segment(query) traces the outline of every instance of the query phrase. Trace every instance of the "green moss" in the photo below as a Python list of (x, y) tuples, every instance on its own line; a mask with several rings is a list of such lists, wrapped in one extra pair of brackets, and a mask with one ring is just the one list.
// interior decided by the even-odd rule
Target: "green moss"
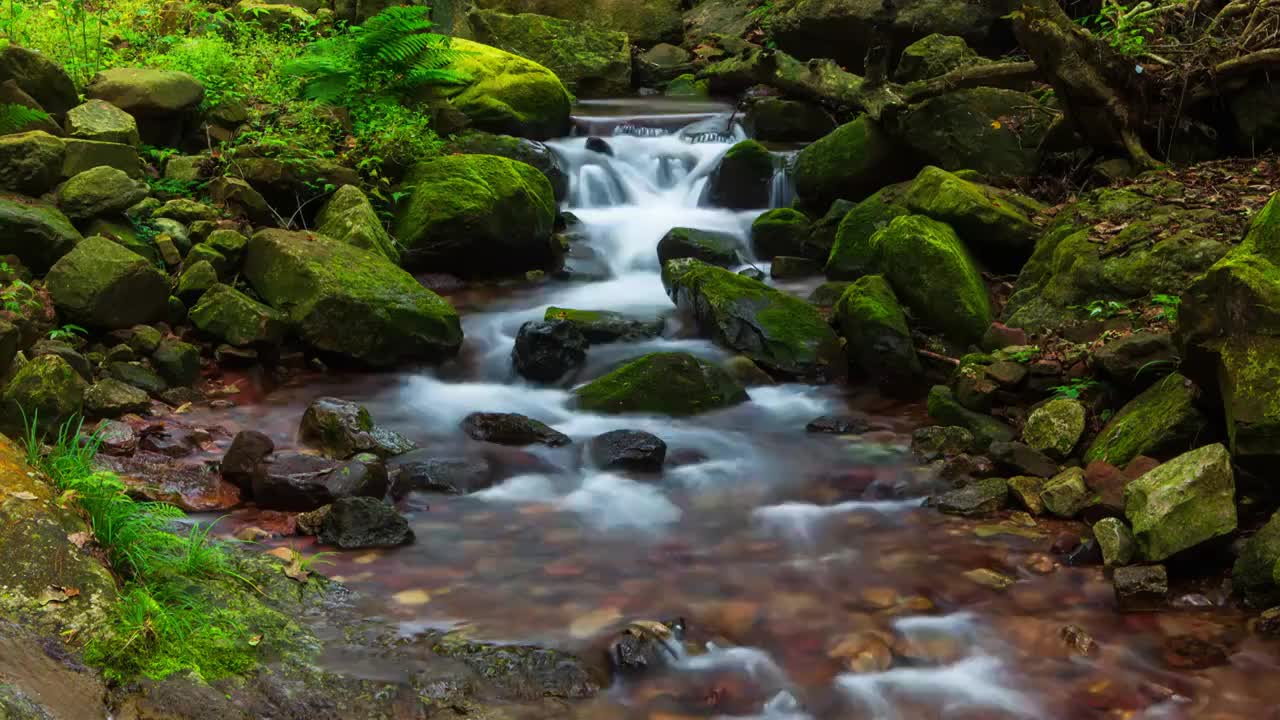
[(1074, 517), (1091, 503), (1094, 497), (1084, 481), (1084, 471), (1079, 468), (1069, 468), (1044, 484), (1041, 490), (1041, 500), (1045, 508), (1055, 516), (1069, 519)]
[(949, 92), (913, 106), (900, 118), (898, 134), (903, 142), (928, 162), (951, 170), (972, 169), (990, 177), (1034, 175), (1039, 171), (1042, 145), (1055, 115), (1029, 94), (1001, 88), (981, 87)]
[(1228, 435), (1233, 455), (1271, 457), (1280, 455), (1280, 338), (1255, 335), (1235, 337), (1213, 345), (1217, 356), (1219, 391), (1222, 397)]
[(65, 215), (52, 205), (26, 197), (0, 193), (0, 253), (17, 256), (23, 264), (36, 272), (45, 272), (60, 258), (68, 252), (83, 238)]
[(52, 428), (80, 414), (87, 385), (83, 379), (67, 361), (56, 355), (45, 355), (31, 359), (17, 371), (4, 390), (4, 425), (9, 432), (22, 427), (23, 420), (38, 417), (41, 428)]
[(700, 80), (693, 74), (686, 73), (673, 78), (667, 85), (664, 92), (668, 96), (707, 97), (710, 93), (710, 83), (706, 80)]
[(1027, 421), (1023, 434), (1023, 440), (1029, 446), (1058, 458), (1064, 458), (1069, 455), (1079, 441), (1085, 429), (1086, 417), (1084, 406), (1076, 400), (1065, 398), (1060, 398), (1051, 401), (1033, 411)]
[(459, 88), (445, 91), (455, 108), (466, 114), (476, 128), (492, 132), (541, 139), (567, 135), (571, 97), (554, 73), (537, 63), (486, 45), (455, 37), (451, 46), (463, 54), (453, 65), (453, 69), (472, 78), (472, 83)]
[(1234, 563), (1231, 579), (1234, 592), (1242, 594), (1253, 607), (1268, 607), (1280, 601), (1280, 577), (1276, 574), (1280, 565), (1280, 511), (1270, 517), (1267, 523), (1245, 542), (1242, 551)]
[(1180, 374), (1172, 374), (1161, 380), (1125, 405), (1103, 429), (1086, 452), (1084, 458), (1086, 462), (1101, 460), (1116, 466), (1123, 466), (1139, 455), (1166, 457), (1190, 448), (1207, 428), (1206, 421), (1194, 404), (1196, 391), (1189, 380)]
[(571, 92), (580, 97), (607, 97), (628, 93), (631, 89), (631, 46), (626, 33), (607, 30), (597, 25), (528, 13), (511, 15), (487, 10), (479, 10), (468, 15), (476, 39), (541, 64), (555, 73)]
[(925, 80), (943, 75), (952, 70), (991, 62), (976, 53), (962, 38), (934, 33), (912, 43), (903, 50), (899, 63), (895, 71), (895, 80), (904, 83)]
[(871, 119), (863, 116), (838, 128), (833, 132), (806, 147), (797, 157), (794, 172), (797, 193), (807, 206), (823, 213), (836, 199), (861, 200), (888, 184), (911, 177), (917, 166), (910, 162), (882, 129)]
[(933, 386), (928, 396), (927, 409), (929, 416), (942, 425), (963, 427), (972, 433), (978, 448), (984, 450), (994, 442), (1006, 442), (1013, 439), (1013, 433), (1008, 427), (991, 416), (969, 410), (959, 403), (949, 387), (943, 385)]
[(761, 214), (753, 223), (751, 230), (751, 240), (753, 251), (759, 259), (770, 259), (777, 256), (802, 256), (805, 239), (809, 232), (812, 221), (803, 213), (791, 208), (776, 208)]
[(899, 202), (902, 189), (899, 185), (882, 189), (859, 203), (845, 215), (839, 224), (825, 268), (827, 276), (833, 279), (853, 279), (877, 272), (878, 264), (877, 246), (871, 241), (875, 234), (889, 225), (896, 218), (910, 213)]
[(189, 310), (189, 318), (194, 326), (202, 332), (234, 346), (242, 347), (257, 344), (276, 344), (283, 338), (285, 330), (284, 317), (275, 310), (255, 301), (232, 287), (216, 283), (201, 295), (198, 302)]
[(989, 255), (994, 263), (1008, 265), (1019, 261), (1030, 254), (1040, 229), (1018, 207), (1035, 201), (1017, 203), (1007, 200), (1003, 193), (993, 188), (966, 181), (936, 167), (927, 167), (913, 181), (900, 202), (911, 211), (951, 225), (972, 251)]
[(345, 185), (337, 190), (317, 216), (316, 232), (336, 240), (363, 249), (380, 253), (393, 263), (400, 263), (400, 249), (387, 232), (370, 201), (360, 189), (353, 185)]
[(1125, 487), (1125, 514), (1132, 526), (1140, 555), (1144, 560), (1157, 562), (1211, 539), (1234, 532), (1237, 524), (1234, 481), (1230, 458), (1226, 448), (1218, 443), (1183, 454), (1150, 471)]
[(578, 406), (586, 411), (613, 414), (622, 413), (647, 413), (674, 416), (689, 416), (737, 405), (749, 399), (745, 390), (723, 369), (687, 353), (654, 353), (637, 359), (575, 391)]
[(865, 374), (882, 381), (899, 381), (913, 379), (922, 373), (906, 318), (888, 282), (879, 275), (868, 275), (859, 279), (846, 290), (834, 307), (833, 314), (840, 332), (845, 339), (851, 365)]

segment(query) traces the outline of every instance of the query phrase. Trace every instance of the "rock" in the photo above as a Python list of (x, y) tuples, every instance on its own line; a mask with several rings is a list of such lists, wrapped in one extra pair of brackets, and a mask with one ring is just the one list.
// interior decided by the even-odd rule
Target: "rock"
[(656, 338), (662, 335), (665, 323), (661, 319), (645, 320), (630, 317), (621, 313), (605, 311), (581, 310), (553, 307), (546, 309), (544, 320), (548, 322), (567, 321), (576, 326), (590, 344), (604, 344), (616, 342), (629, 342)]
[(471, 438), (479, 441), (505, 445), (523, 446), (535, 444), (540, 444), (555, 447), (566, 445), (572, 442), (568, 436), (556, 431), (546, 424), (523, 415), (512, 413), (472, 413), (462, 420), (462, 429)]
[(274, 442), (266, 434), (252, 430), (242, 430), (236, 434), (221, 461), (219, 467), (220, 473), (224, 479), (240, 488), (244, 492), (252, 492), (255, 481), (266, 478), (265, 462), (275, 448)]
[(951, 457), (969, 452), (975, 445), (975, 437), (968, 429), (956, 426), (927, 426), (913, 431), (911, 449), (914, 456), (922, 463), (928, 463), (940, 458)]
[(950, 225), (956, 232), (969, 250), (999, 267), (1017, 270), (1032, 252), (1039, 230), (1027, 215), (1025, 209), (1036, 204), (1028, 199), (1011, 198), (1008, 192), (967, 181), (936, 167), (926, 167), (909, 186), (899, 201), (910, 211)]
[(441, 89), (441, 95), (449, 99), (454, 107), (468, 117), (474, 127), (489, 132), (513, 135), (538, 140), (566, 136), (569, 128), (570, 95), (555, 74), (539, 64), (493, 47), (455, 37), (451, 47), (462, 55), (453, 64), (452, 69), (472, 79), (468, 84)]
[(118, 67), (99, 72), (84, 89), (87, 98), (107, 101), (137, 119), (141, 138), (150, 144), (165, 147), (175, 146), (189, 127), (194, 127), (199, 105), (204, 100), (204, 87), (192, 76), (183, 72), (145, 68)]
[(805, 205), (821, 212), (837, 199), (861, 200), (888, 184), (910, 178), (917, 168), (874, 121), (864, 116), (844, 125), (808, 146), (799, 153), (794, 170), (795, 189)]
[(1123, 387), (1139, 390), (1144, 389), (1176, 369), (1178, 364), (1178, 352), (1174, 345), (1171, 334), (1167, 332), (1139, 332), (1109, 341), (1093, 354), (1093, 363), (1103, 377)]
[(780, 280), (797, 279), (821, 275), (822, 267), (819, 263), (804, 257), (778, 256), (773, 259), (770, 269), (771, 278)]
[(857, 435), (867, 433), (871, 428), (870, 424), (865, 417), (857, 416), (820, 416), (806, 424), (805, 431), (811, 433), (846, 435)]
[(731, 234), (690, 228), (673, 228), (664, 235), (657, 245), (658, 262), (664, 266), (670, 260), (692, 258), (721, 267), (727, 268), (739, 264), (738, 239)]
[(1116, 567), (1113, 578), (1117, 600), (1122, 610), (1151, 610), (1163, 607), (1168, 591), (1168, 582), (1167, 573), (1163, 565)]
[(1013, 431), (1003, 423), (988, 415), (974, 412), (963, 407), (957, 400), (949, 387), (941, 385), (933, 387), (929, 393), (927, 406), (930, 417), (942, 424), (963, 427), (971, 432), (975, 439), (975, 447), (985, 449), (995, 442), (1007, 442), (1013, 440)]
[(97, 216), (119, 214), (148, 195), (146, 184), (134, 180), (118, 169), (107, 167), (97, 167), (78, 174), (67, 181), (58, 191), (58, 205), (67, 216), (74, 221), (83, 221)]
[(212, 264), (205, 260), (199, 260), (186, 267), (179, 277), (176, 292), (177, 296), (184, 302), (190, 305), (197, 303), (204, 293), (219, 283), (219, 277)]
[(55, 354), (32, 358), (19, 368), (3, 391), (3, 424), (7, 432), (14, 433), (21, 432), (25, 422), (35, 422), (43, 430), (55, 430), (63, 423), (81, 415), (87, 384), (68, 362)]
[(77, 244), (70, 252), (60, 258), (47, 273), (46, 286), (58, 310), (73, 322), (94, 328), (117, 329), (153, 322), (165, 317), (169, 294), (168, 279), (144, 258), (105, 238), (90, 237)]
[(138, 149), (131, 145), (78, 139), (68, 139), (65, 143), (65, 154), (61, 173), (63, 178), (69, 178), (97, 167), (108, 167), (119, 170), (135, 180), (143, 177), (142, 162), (138, 154)]
[(83, 398), (84, 411), (92, 417), (114, 418), (133, 413), (139, 414), (146, 413), (150, 408), (150, 398), (147, 392), (112, 378), (104, 378), (86, 389)]
[(999, 469), (1009, 473), (1047, 478), (1055, 477), (1059, 472), (1059, 465), (1044, 454), (1022, 443), (1014, 442), (993, 442), (990, 447), (988, 453)]
[(395, 235), (402, 244), (405, 266), (468, 275), (494, 275), (550, 267), (556, 257), (550, 240), (555, 216), (554, 196), (549, 182), (539, 171), (524, 163), (488, 155), (453, 155), (418, 164), (410, 172), (406, 183), (414, 186), (412, 194), (400, 205), (395, 222)]
[(366, 250), (380, 253), (393, 263), (399, 263), (400, 257), (399, 248), (387, 232), (371, 203), (362, 191), (356, 185), (344, 185), (332, 195), (317, 217), (316, 232), (332, 239)]
[(575, 390), (577, 406), (585, 411), (608, 414), (632, 413), (666, 415), (676, 417), (689, 416), (733, 406), (749, 400), (745, 390), (723, 369), (686, 353), (654, 353), (637, 359)]
[[(272, 209), (264, 195), (242, 178), (221, 177), (212, 179), (206, 188), (212, 201), (230, 214), (243, 216), (252, 221), (263, 223), (272, 221)], [(275, 183), (281, 183), (287, 188), (291, 182), (297, 181), (294, 173), (288, 173), (281, 169), (281, 176), (270, 176), (257, 179), (269, 188), (278, 187)], [(347, 180), (352, 179), (340, 171), (333, 174), (336, 180)], [(267, 165), (266, 168), (275, 169), (274, 165)]]
[(1243, 596), (1249, 604), (1255, 607), (1264, 607), (1280, 600), (1280, 574), (1276, 570), (1280, 557), (1280, 512), (1272, 515), (1268, 521), (1244, 543), (1243, 547), (1233, 566), (1231, 578), (1233, 590)]
[(383, 257), (320, 236), (276, 230), (261, 230), (252, 237), (246, 254), (244, 275), (265, 302), (283, 312), (295, 331), (317, 350), (375, 367), (388, 367), (407, 360), (435, 360), (454, 355), (461, 344), (462, 333), (458, 315), (449, 303), (425, 288), (408, 273), (386, 261)]
[(987, 366), (981, 363), (963, 360), (952, 376), (951, 383), (957, 401), (969, 410), (982, 413), (989, 413), (993, 407), (998, 386), (986, 371)]
[(1207, 426), (1206, 420), (1195, 405), (1197, 389), (1181, 374), (1172, 374), (1158, 382), (1125, 405), (1102, 430), (1085, 453), (1084, 462), (1101, 460), (1117, 465), (1123, 465), (1139, 455), (1166, 457), (1185, 451), (1203, 434)]
[(1042, 497), (1042, 493), (1047, 482), (1045, 478), (1028, 476), (1017, 476), (1010, 478), (1007, 482), (1011, 496), (1019, 507), (1034, 515), (1042, 515), (1046, 510)]
[(889, 186), (861, 201), (845, 214), (838, 225), (831, 250), (826, 261), (825, 272), (829, 278), (855, 280), (860, 277), (878, 272), (878, 245), (872, 240), (877, 233), (887, 227), (894, 218), (910, 214), (908, 210), (900, 204), (901, 188), (897, 186)]
[(863, 376), (874, 380), (883, 386), (904, 390), (910, 388), (923, 373), (905, 316), (892, 289), (882, 276), (870, 275), (861, 278), (846, 290), (834, 307), (833, 316), (841, 336), (847, 340), (846, 347), (852, 369)]
[(595, 465), (603, 470), (645, 472), (660, 472), (666, 457), (667, 445), (660, 438), (647, 432), (630, 430), (615, 430), (595, 437), (589, 443), (587, 448), (588, 456)]
[(45, 355), (57, 355), (65, 360), (76, 370), (78, 374), (88, 382), (92, 382), (93, 369), (89, 361), (71, 346), (63, 342), (45, 339), (38, 341), (25, 351), (28, 358), (33, 358)]
[(1064, 459), (1069, 456), (1079, 441), (1085, 429), (1085, 408), (1079, 401), (1066, 398), (1059, 398), (1042, 405), (1031, 413), (1023, 430), (1023, 441), (1033, 449), (1044, 452), (1058, 459)]
[(201, 220), (215, 221), (221, 218), (221, 213), (215, 208), (200, 202), (187, 198), (176, 198), (166, 202), (152, 213), (152, 219), (171, 219), (186, 225), (190, 225)]
[(932, 499), (932, 504), (943, 513), (968, 517), (973, 517), (994, 514), (1005, 507), (1008, 494), (1008, 486), (1005, 480), (997, 478), (991, 478), (970, 483), (963, 487), (943, 494)]
[(1102, 552), (1104, 565), (1108, 567), (1117, 567), (1129, 564), (1134, 557), (1136, 550), (1136, 544), (1133, 536), (1127, 525), (1121, 519), (1109, 517), (1100, 520), (1093, 525), (1093, 533)]
[(172, 338), (166, 338), (160, 342), (151, 358), (156, 369), (169, 384), (175, 386), (192, 386), (200, 378), (200, 349), (194, 345)]
[(636, 55), (632, 68), (636, 86), (660, 86), (680, 75), (693, 71), (692, 54), (680, 47), (667, 43), (660, 43)]
[(1094, 501), (1094, 497), (1085, 483), (1083, 470), (1079, 468), (1068, 468), (1044, 484), (1041, 493), (1041, 500), (1046, 510), (1058, 517), (1069, 519), (1074, 517)]
[(1188, 452), (1152, 470), (1125, 487), (1125, 515), (1132, 526), (1140, 557), (1149, 561), (1158, 561), (1217, 537), (1229, 534), (1236, 529), (1235, 487), (1230, 455), (1222, 444), (1213, 444)]
[(157, 395), (168, 389), (168, 384), (160, 375), (146, 366), (136, 362), (114, 361), (107, 364), (107, 371), (111, 377), (152, 394)]
[(61, 139), (41, 130), (20, 133), (0, 135), (0, 191), (15, 192), (31, 196), (40, 196), (54, 188), (61, 177), (65, 154), (65, 144)]
[(455, 136), (443, 149), (444, 154), (470, 154), (499, 156), (532, 166), (544, 175), (551, 185), (555, 201), (559, 202), (567, 198), (569, 187), (569, 178), (558, 156), (543, 143), (507, 135), (498, 135), (482, 132), (470, 132)]
[(528, 12), (581, 22), (588, 22), (602, 28), (626, 33), (637, 46), (647, 47), (664, 42), (680, 44), (683, 38), (682, 6), (679, 0), (481, 0), (476, 4), (482, 8), (491, 9), (509, 13)]
[(804, 253), (805, 240), (810, 231), (812, 223), (804, 213), (791, 208), (777, 208), (765, 212), (753, 222), (751, 230), (751, 246), (756, 257), (762, 260), (769, 260), (777, 256), (798, 256)]
[(833, 308), (848, 289), (853, 283), (845, 281), (832, 281), (822, 283), (809, 294), (807, 301), (820, 308)]
[(607, 653), (611, 671), (624, 677), (654, 672), (670, 665), (674, 659), (669, 643), (680, 643), (684, 640), (685, 626), (683, 620), (661, 622), (650, 620), (634, 621), (611, 640)]
[(720, 163), (709, 179), (706, 191), (708, 200), (715, 206), (738, 210), (745, 210), (769, 207), (771, 183), (775, 171), (774, 156), (756, 140), (743, 140), (732, 146), (721, 159)]
[(0, 253), (17, 256), (23, 265), (38, 273), (44, 273), (60, 258), (67, 253), (81, 240), (81, 236), (65, 215), (52, 206), (42, 202), (14, 195), (0, 194)]
[(900, 83), (907, 83), (935, 78), (954, 70), (990, 62), (976, 53), (963, 38), (933, 33), (907, 46), (903, 51), (894, 74), (895, 80)]
[(535, 382), (552, 383), (585, 364), (588, 340), (573, 322), (561, 320), (548, 322), (527, 322), (521, 325), (516, 337), (512, 357), (514, 367), (520, 375)]
[(829, 378), (844, 375), (846, 362), (837, 337), (817, 309), (802, 300), (778, 291), (760, 282), (696, 260), (684, 259), (669, 262), (663, 268), (663, 283), (678, 308), (694, 317), (700, 331), (722, 345), (747, 356), (768, 372), (785, 377), (800, 378)]
[(95, 426), (94, 431), (100, 442), (100, 451), (108, 455), (122, 457), (133, 455), (136, 451), (138, 446), (138, 435), (128, 423), (115, 420), (103, 420)]
[[(227, 285), (214, 284), (201, 295), (188, 314), (192, 324), (202, 333), (235, 346), (266, 345), (277, 345), (283, 337), (286, 329), (284, 317), (277, 311), (256, 301)], [(187, 287), (188, 294), (194, 294), (191, 287)], [(180, 281), (179, 290), (184, 291)]]
[(101, 100), (90, 100), (68, 111), (65, 123), (65, 130), (69, 137), (95, 141), (117, 143), (137, 146), (141, 143), (136, 120), (129, 114), (109, 103)]
[(710, 96), (709, 83), (705, 80), (700, 80), (693, 73), (686, 73), (673, 78), (666, 86), (664, 94), (669, 97), (681, 97), (704, 98)]
[(331, 397), (321, 397), (311, 402), (300, 421), (299, 439), (304, 443), (320, 450), (329, 457), (340, 460), (348, 458), (358, 453), (372, 453), (378, 456), (387, 457), (404, 453), (413, 448), (413, 444), (395, 432), (375, 426), (371, 417), (365, 408), (353, 402)]
[(241, 0), (233, 7), (242, 22), (252, 23), (267, 33), (298, 33), (316, 25), (317, 20), (314, 15), (301, 7), (286, 3), (265, 3), (258, 0)]
[(1035, 96), (1018, 91), (988, 87), (953, 90), (907, 108), (899, 120), (896, 136), (923, 160), (948, 170), (972, 170), (987, 176), (999, 177), (1033, 175), (1040, 171), (1041, 149), (1056, 115), (1050, 107), (1041, 105)]
[(163, 333), (158, 329), (149, 325), (138, 325), (129, 329), (126, 334), (125, 343), (132, 350), (143, 355), (150, 355), (157, 350), (164, 339)]
[(397, 479), (394, 485), (406, 492), (410, 490), (452, 494), (469, 494), (492, 486), (495, 478), (494, 469), (487, 460), (461, 457), (436, 457), (430, 450), (420, 449), (388, 459), (388, 468)]
[(44, 110), (52, 115), (60, 117), (77, 104), (79, 96), (74, 83), (60, 65), (39, 52), (10, 44), (0, 49), (0, 83), (10, 82), (24, 94), (31, 98)]
[(344, 463), (316, 456), (290, 452), (281, 452), (268, 457), (264, 463), (264, 473), (253, 477), (252, 494), (258, 506), (263, 509), (299, 512), (314, 510), (347, 497), (367, 497), (380, 499), (387, 493), (388, 483), (386, 469), (382, 462), (371, 456), (361, 456)]
[(580, 22), (527, 13), (513, 15), (480, 9), (467, 16), (475, 39), (533, 61), (551, 70), (565, 85), (578, 98), (615, 97), (631, 92), (631, 47), (626, 33), (609, 30), (590, 22)]
[(753, 101), (747, 108), (743, 121), (747, 133), (757, 140), (769, 142), (812, 142), (832, 132), (836, 127), (836, 122), (828, 112), (819, 105), (772, 97), (765, 97)]
[(345, 550), (382, 547), (395, 547), (413, 542), (414, 535), (406, 519), (381, 500), (370, 497), (348, 497), (337, 500), (321, 522), (318, 537), (321, 543), (336, 546)]

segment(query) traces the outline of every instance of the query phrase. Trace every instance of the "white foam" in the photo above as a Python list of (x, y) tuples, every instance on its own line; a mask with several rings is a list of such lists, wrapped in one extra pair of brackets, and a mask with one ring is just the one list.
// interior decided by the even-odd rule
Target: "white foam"
[(1022, 718), (1041, 718), (1046, 716), (1029, 696), (1007, 685), (1006, 671), (1001, 661), (993, 657), (980, 655), (966, 658), (950, 665), (933, 668), (897, 668), (877, 673), (840, 675), (835, 681), (836, 687), (853, 703), (870, 713), (869, 720), (898, 720), (903, 717), (896, 708), (901, 701), (930, 704), (944, 714), (962, 711), (992, 711), (1002, 714), (995, 717)]

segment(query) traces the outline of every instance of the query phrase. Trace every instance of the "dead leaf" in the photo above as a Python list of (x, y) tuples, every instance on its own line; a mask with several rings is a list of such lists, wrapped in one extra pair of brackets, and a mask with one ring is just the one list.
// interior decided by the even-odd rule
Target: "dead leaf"
[(299, 553), (293, 559), (283, 570), (284, 574), (291, 579), (303, 583), (308, 581), (311, 572), (302, 569), (302, 557)]
[(84, 531), (80, 531), (71, 534), (67, 536), (67, 539), (78, 548), (84, 548), (92, 539), (92, 535), (88, 532)]
[(258, 634), (250, 637), (248, 642), (250, 646), (258, 646), (261, 642), (263, 638), (262, 634)]
[(30, 492), (24, 491), (19, 492), (10, 492), (9, 495), (20, 500), (30, 501), (37, 500), (38, 496)]
[(73, 588), (66, 588), (59, 586), (51, 585), (44, 589), (38, 598), (39, 604), (42, 606), (52, 603), (62, 603), (80, 594), (80, 590)]
[(192, 406), (192, 402), (185, 402), (176, 408), (174, 411), (175, 414), (184, 414), (188, 412)]
[(272, 550), (265, 554), (279, 558), (287, 562), (292, 560), (294, 556), (294, 551), (286, 547), (280, 547)]

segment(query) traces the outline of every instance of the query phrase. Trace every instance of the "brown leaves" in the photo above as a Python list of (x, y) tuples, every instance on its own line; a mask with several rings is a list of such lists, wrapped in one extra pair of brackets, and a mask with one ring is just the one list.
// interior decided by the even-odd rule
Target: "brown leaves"
[(67, 540), (77, 547), (79, 549), (83, 549), (93, 538), (90, 532), (83, 531), (68, 534)]
[(301, 583), (308, 582), (311, 571), (304, 569), (305, 559), (301, 553), (291, 548), (281, 547), (266, 553), (282, 560), (286, 563), (282, 570), (285, 575), (291, 579)]
[(42, 591), (39, 597), (37, 598), (39, 605), (43, 606), (53, 603), (63, 603), (80, 595), (80, 590), (76, 588), (51, 585)]

